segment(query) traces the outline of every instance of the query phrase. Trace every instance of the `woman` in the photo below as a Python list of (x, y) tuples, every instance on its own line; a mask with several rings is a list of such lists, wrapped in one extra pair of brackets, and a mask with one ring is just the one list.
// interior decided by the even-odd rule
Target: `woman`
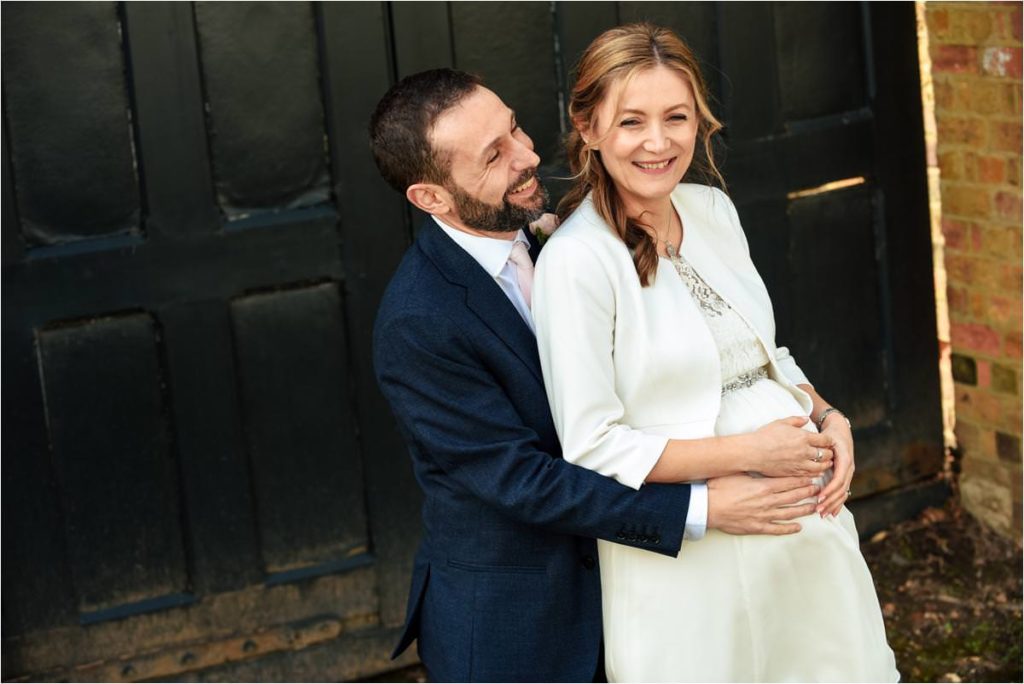
[[(721, 127), (707, 107), (707, 91), (692, 53), (669, 31), (644, 24), (614, 28), (597, 38), (582, 57), (569, 108), (574, 127), (567, 144), (575, 184), (560, 207), (560, 215), (570, 214), (542, 251), (533, 292), (533, 308), (548, 396), (566, 459), (638, 488), (645, 482), (700, 481), (726, 476), (816, 474), (825, 482), (815, 514), (800, 519), (798, 534), (734, 536), (713, 528), (672, 559), (600, 541), (607, 673), (611, 681), (894, 681), (899, 678), (851, 514), (844, 506), (853, 472), (853, 444), (848, 420), (816, 393), (785, 347), (775, 347), (773, 314), (768, 294), (749, 256), (746, 240), (731, 200), (721, 191), (705, 185), (680, 183), (700, 147), (707, 176), (722, 182), (711, 155), (711, 138)], [(796, 461), (778, 455), (803, 453)]]

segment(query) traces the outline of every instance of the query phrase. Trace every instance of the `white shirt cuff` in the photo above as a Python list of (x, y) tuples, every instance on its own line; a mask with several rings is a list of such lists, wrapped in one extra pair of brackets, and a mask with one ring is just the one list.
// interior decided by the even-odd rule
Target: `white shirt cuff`
[(708, 500), (707, 484), (701, 483), (691, 483), (691, 490), (683, 537), (684, 540), (697, 541), (705, 536), (707, 528)]

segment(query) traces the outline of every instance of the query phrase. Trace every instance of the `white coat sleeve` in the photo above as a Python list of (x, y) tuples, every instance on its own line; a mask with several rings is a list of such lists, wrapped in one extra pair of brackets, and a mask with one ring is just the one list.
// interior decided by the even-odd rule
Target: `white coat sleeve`
[(668, 441), (666, 437), (646, 434), (622, 423), (625, 408), (616, 393), (613, 351), (616, 300), (614, 287), (607, 270), (591, 247), (584, 241), (573, 236), (556, 234), (543, 249), (537, 266), (532, 297), (532, 306), (546, 391), (565, 460), (613, 478), (625, 485), (639, 489), (660, 457)]
[[(776, 362), (779, 368), (789, 381), (795, 385), (804, 384), (811, 385), (810, 381), (797, 364), (787, 346), (777, 346), (775, 352)], [(715, 188), (716, 202), (723, 202), (727, 208), (731, 225), (742, 245), (743, 250), (749, 260), (749, 245), (733, 202), (724, 192)]]

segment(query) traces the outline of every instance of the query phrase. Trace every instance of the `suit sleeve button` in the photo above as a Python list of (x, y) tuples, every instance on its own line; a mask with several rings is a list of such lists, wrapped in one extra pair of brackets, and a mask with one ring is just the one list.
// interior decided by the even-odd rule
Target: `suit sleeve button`
[(592, 569), (595, 567), (596, 563), (595, 559), (589, 555), (583, 558), (582, 561), (583, 566), (587, 569)]

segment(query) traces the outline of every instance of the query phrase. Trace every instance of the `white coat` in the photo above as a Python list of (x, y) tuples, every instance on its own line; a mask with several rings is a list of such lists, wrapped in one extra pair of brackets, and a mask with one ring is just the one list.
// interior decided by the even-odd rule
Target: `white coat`
[[(532, 305), (547, 395), (565, 459), (638, 489), (658, 460), (669, 438), (694, 439), (713, 436), (721, 399), (721, 368), (717, 348), (700, 310), (669, 260), (661, 258), (652, 285), (642, 288), (628, 248), (597, 213), (589, 196), (545, 244), (537, 264)], [(733, 203), (722, 191), (702, 185), (680, 184), (671, 196), (684, 230), (681, 254), (705, 280), (752, 327), (770, 357), (769, 376), (791, 391), (809, 415), (812, 405), (809, 396), (795, 385), (809, 383), (786, 347), (776, 347), (774, 314), (768, 292), (754, 265)]]

